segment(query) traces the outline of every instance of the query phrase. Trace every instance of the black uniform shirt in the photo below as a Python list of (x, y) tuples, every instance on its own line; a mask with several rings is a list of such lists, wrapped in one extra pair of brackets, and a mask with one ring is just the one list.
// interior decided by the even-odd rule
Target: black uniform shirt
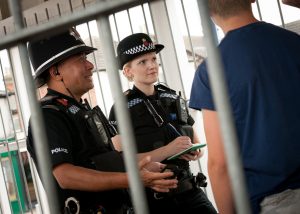
[[(86, 120), (82, 116), (76, 115), (81, 109), (83, 114), (88, 110), (74, 99), (49, 89), (48, 90), (47, 96), (54, 96), (59, 98), (55, 99), (63, 106), (71, 106), (69, 110), (76, 114), (72, 120), (69, 115), (62, 110), (56, 109), (52, 107), (43, 107), (43, 114), (45, 122), (46, 131), (52, 168), (60, 164), (67, 163), (93, 169), (94, 167), (89, 158), (95, 155), (107, 152), (100, 145), (102, 140), (98, 138), (98, 142), (93, 138), (88, 128)], [(108, 195), (115, 191), (99, 192), (98, 193), (73, 190), (65, 190), (60, 188), (57, 183), (57, 188), (59, 196), (59, 201), (62, 207), (64, 206), (64, 201), (69, 197), (74, 197), (80, 201), (81, 207), (93, 207), (98, 205), (107, 206), (115, 206), (117, 207), (122, 200), (122, 196), (115, 192), (114, 196), (115, 200), (110, 202)], [(28, 150), (37, 165), (38, 165), (36, 158), (33, 141), (31, 129), (29, 124), (27, 143)]]
[[(147, 96), (137, 88), (134, 86), (132, 90), (130, 90), (125, 94), (128, 101), (128, 105), (133, 104), (129, 108), (131, 119), (132, 124), (134, 131), (136, 141), (137, 149), (139, 153), (148, 152), (166, 145), (175, 139), (175, 138), (181, 135), (179, 135), (167, 126), (164, 124), (171, 122), (176, 128), (179, 125), (175, 122), (170, 120), (169, 116), (170, 112), (165, 108), (164, 108), (162, 104), (158, 93), (151, 96)], [(149, 100), (159, 116), (163, 119), (164, 125), (159, 127), (145, 105), (142, 100), (146, 100), (147, 99)], [(170, 163), (178, 165), (184, 168), (188, 168), (189, 166), (187, 161), (179, 159), (169, 161), (162, 161), (165, 163)], [(110, 110), (109, 120), (113, 123), (116, 121), (114, 107)]]

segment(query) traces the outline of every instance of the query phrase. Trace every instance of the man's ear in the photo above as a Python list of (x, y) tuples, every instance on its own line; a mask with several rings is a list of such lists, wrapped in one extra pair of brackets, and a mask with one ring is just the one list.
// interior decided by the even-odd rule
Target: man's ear
[(50, 77), (56, 79), (61, 80), (62, 77), (61, 76), (56, 66), (51, 66), (49, 69), (49, 71)]

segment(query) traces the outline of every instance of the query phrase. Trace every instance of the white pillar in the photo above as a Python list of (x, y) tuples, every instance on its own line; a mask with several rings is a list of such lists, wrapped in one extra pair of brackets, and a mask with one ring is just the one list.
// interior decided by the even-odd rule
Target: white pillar
[[(20, 57), (19, 51), (17, 47), (14, 47), (9, 50), (9, 52), (11, 60), (11, 64), (14, 75), (15, 82), (16, 86), (16, 93), (17, 91), (19, 101), (20, 109), (22, 112), (23, 119), (25, 127), (25, 130), (26, 134), (28, 130), (27, 130), (29, 119), (31, 114), (28, 99), (29, 101), (27, 91), (25, 86), (25, 82)], [(36, 207), (37, 209), (37, 213), (43, 213), (48, 214), (49, 212), (49, 207), (46, 194), (34, 164), (32, 164), (32, 160), (30, 158), (30, 164), (32, 175), (34, 179), (34, 182), (37, 196), (40, 204)]]
[[(149, 4), (152, 15), (153, 23), (155, 31), (157, 38), (157, 42), (164, 45), (166, 47), (160, 52), (166, 79), (168, 86), (178, 91), (182, 91), (184, 95), (184, 88), (182, 82), (180, 71), (179, 63), (176, 52), (179, 51), (175, 47), (175, 39), (173, 42), (173, 37), (172, 35), (170, 23), (169, 21), (167, 9), (164, 1), (156, 1)], [(177, 45), (177, 40), (176, 43)]]
[(25, 127), (25, 132), (27, 133), (28, 122), (31, 114), (28, 99), (28, 94), (26, 90), (25, 83), (22, 66), (21, 64), (19, 51), (17, 47), (12, 47), (9, 51), (11, 62), (12, 69), (14, 74), (14, 78), (16, 86), (16, 91), (18, 95), (19, 103), (22, 114)]

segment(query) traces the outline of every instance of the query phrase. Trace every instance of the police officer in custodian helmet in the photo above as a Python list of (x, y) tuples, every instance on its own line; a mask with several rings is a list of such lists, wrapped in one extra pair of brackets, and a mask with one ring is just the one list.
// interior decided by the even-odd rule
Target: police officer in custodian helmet
[[(124, 38), (119, 44), (117, 48), (119, 67), (127, 78), (134, 83), (133, 88), (125, 92), (135, 134), (137, 144), (138, 152), (150, 155), (154, 161), (162, 161), (167, 165), (167, 169), (174, 172), (179, 182), (176, 189), (167, 194), (159, 194), (151, 190), (147, 189), (147, 195), (151, 213), (155, 214), (162, 213), (184, 214), (205, 213), (216, 213), (216, 211), (200, 187), (205, 185), (205, 176), (200, 173), (196, 176), (193, 176), (189, 168), (189, 161), (198, 159), (201, 155), (201, 151), (195, 151), (182, 155), (178, 158), (170, 160), (168, 158), (192, 146), (192, 143), (199, 143), (198, 139), (193, 130), (192, 126), (194, 121), (189, 114), (185, 101), (173, 90), (161, 84), (155, 85), (158, 80), (158, 71), (159, 67), (156, 54), (160, 52), (164, 47), (162, 44), (154, 44), (150, 37), (146, 34), (142, 33), (137, 33)], [(112, 108), (109, 119), (112, 124), (117, 124), (114, 112)]]
[[(35, 74), (34, 78), (38, 88), (47, 83), (48, 89), (46, 96), (40, 100), (42, 108), (48, 141), (49, 152), (51, 159), (52, 173), (55, 179), (62, 212), (69, 213), (128, 213), (130, 204), (126, 189), (128, 185), (127, 175), (124, 171), (124, 166), (121, 154), (114, 149), (111, 138), (116, 134), (109, 124), (98, 106), (92, 109), (86, 101), (82, 101), (81, 96), (93, 88), (92, 73), (93, 65), (85, 56), (97, 49), (85, 45), (77, 31), (72, 28), (62, 33), (36, 41), (29, 42), (28, 50)], [(145, 168), (149, 166), (149, 158), (145, 158), (140, 161), (141, 171), (141, 178), (145, 186), (164, 191), (176, 187), (177, 180), (173, 179), (163, 179), (173, 175), (173, 173), (150, 172)], [(29, 124), (27, 143), (28, 149), (34, 161), (38, 166), (32, 135), (32, 131)], [(67, 204), (72, 200), (76, 206), (72, 207)]]

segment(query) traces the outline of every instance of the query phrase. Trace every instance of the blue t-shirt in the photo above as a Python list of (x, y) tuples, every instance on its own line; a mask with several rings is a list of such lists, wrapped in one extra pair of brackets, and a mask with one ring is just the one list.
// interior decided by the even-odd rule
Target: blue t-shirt
[[(259, 212), (259, 204), (263, 197), (290, 188), (300, 188), (300, 182), (300, 36), (279, 27), (263, 22), (257, 22), (229, 32), (219, 46), (224, 64), (225, 76), (228, 86), (229, 97), (232, 107), (244, 167), (248, 190), (254, 213)], [(196, 71), (192, 87), (190, 102), (190, 107), (196, 109), (204, 109), (215, 110), (205, 62), (202, 63)]]

